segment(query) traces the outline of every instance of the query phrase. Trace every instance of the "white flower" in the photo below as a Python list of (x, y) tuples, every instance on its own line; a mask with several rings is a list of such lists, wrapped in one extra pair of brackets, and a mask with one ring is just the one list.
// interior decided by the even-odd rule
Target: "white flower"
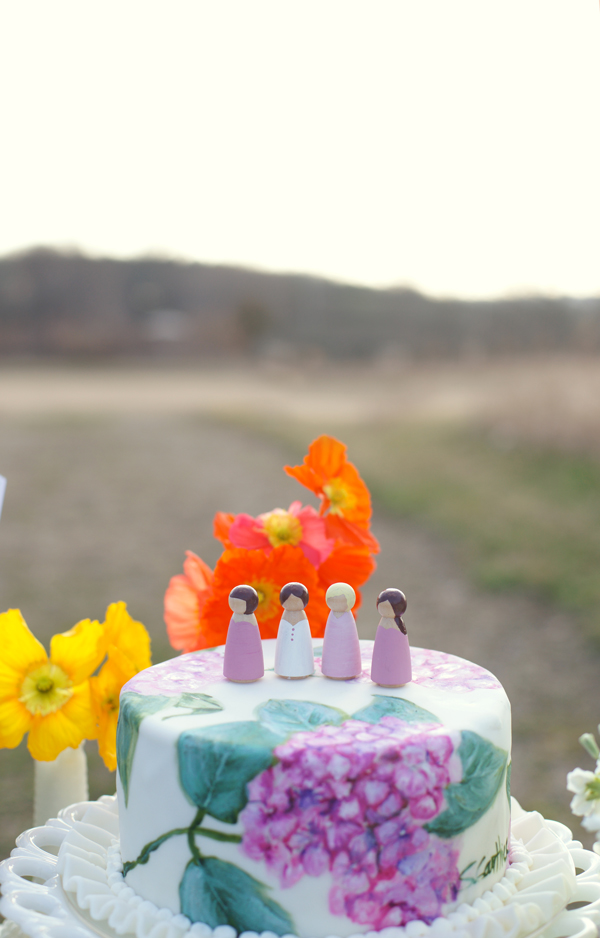
[(583, 817), (581, 823), (585, 830), (594, 833), (600, 832), (600, 813), (595, 813)]
[[(597, 764), (595, 773), (577, 768), (567, 775), (567, 789), (575, 794), (570, 806), (573, 814), (584, 817), (589, 820), (584, 826), (589, 830), (600, 830), (600, 760)], [(598, 816), (598, 827), (590, 826), (596, 823), (596, 818), (591, 816)]]

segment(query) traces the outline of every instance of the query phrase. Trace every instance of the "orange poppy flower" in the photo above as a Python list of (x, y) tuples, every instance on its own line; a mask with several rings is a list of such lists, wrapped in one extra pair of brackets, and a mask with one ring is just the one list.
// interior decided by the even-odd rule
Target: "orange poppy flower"
[(203, 560), (191, 551), (186, 551), (186, 559), (184, 563), (184, 573), (172, 577), (165, 594), (164, 603), (164, 617), (170, 642), (173, 648), (187, 652), (211, 646), (202, 633), (200, 622), (205, 604), (212, 591), (213, 571)]
[(226, 549), (233, 549), (235, 546), (231, 541), (229, 537), (229, 531), (236, 518), (235, 514), (218, 511), (215, 515), (213, 526), (213, 534), (216, 539), (222, 542)]
[(369, 529), (347, 520), (339, 514), (331, 514), (325, 515), (325, 529), (327, 536), (337, 542), (341, 542), (356, 547), (364, 547), (372, 554), (377, 554), (380, 550), (380, 545)]
[(360, 605), (360, 595), (358, 589), (369, 577), (375, 569), (376, 564), (367, 548), (338, 543), (327, 559), (322, 563), (318, 569), (319, 580), (325, 591), (332, 583), (345, 582), (353, 587), (357, 595), (357, 601), (355, 605), (355, 611)]
[(323, 435), (312, 442), (301, 466), (285, 467), (286, 473), (314, 492), (321, 500), (321, 513), (338, 516), (362, 528), (368, 528), (372, 512), (370, 495), (367, 487), (353, 464), (347, 460), (346, 453), (347, 448), (344, 444), (332, 437)]
[(259, 603), (256, 614), (262, 638), (276, 638), (282, 611), (279, 598), (280, 589), (287, 583), (293, 581), (302, 582), (308, 590), (310, 598), (307, 612), (313, 637), (321, 637), (323, 633), (328, 613), (322, 589), (314, 566), (309, 562), (300, 548), (284, 545), (274, 548), (268, 555), (262, 550), (233, 549), (224, 551), (215, 568), (212, 595), (205, 601), (200, 624), (201, 631), (210, 645), (224, 644), (232, 613), (228, 604), (229, 593), (236, 585), (250, 584), (259, 594)]

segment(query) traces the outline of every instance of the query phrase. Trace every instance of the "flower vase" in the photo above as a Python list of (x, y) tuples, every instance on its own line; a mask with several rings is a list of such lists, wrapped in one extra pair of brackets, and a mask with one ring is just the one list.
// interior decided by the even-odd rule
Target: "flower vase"
[(77, 749), (65, 748), (54, 761), (34, 761), (34, 826), (43, 826), (51, 818), (56, 818), (60, 810), (76, 802), (86, 801), (89, 797), (88, 784), (87, 759), (83, 742)]

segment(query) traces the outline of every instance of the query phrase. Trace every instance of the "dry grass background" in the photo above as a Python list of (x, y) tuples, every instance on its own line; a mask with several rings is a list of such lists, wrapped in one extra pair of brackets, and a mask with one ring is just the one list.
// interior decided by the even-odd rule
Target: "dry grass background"
[[(378, 569), (368, 585), (358, 624), (363, 637), (375, 629), (374, 599), (380, 588), (397, 583), (408, 593), (411, 641), (469, 657), (496, 672), (512, 698), (515, 735), (513, 788), (524, 805), (569, 821), (565, 771), (588, 760), (576, 742), (579, 733), (592, 730), (600, 717), (595, 607), (598, 578), (600, 494), (600, 365), (592, 358), (413, 366), (390, 360), (371, 367), (318, 367), (295, 371), (278, 366), (216, 370), (4, 368), (0, 372), (0, 472), (8, 477), (6, 504), (0, 524), (0, 609), (19, 605), (33, 631), (44, 641), (84, 617), (101, 617), (108, 602), (122, 599), (151, 632), (155, 662), (170, 655), (162, 621), (162, 597), (170, 575), (179, 572), (186, 547), (214, 563), (220, 551), (212, 536), (212, 518), (216, 509), (257, 513), (305, 495), (280, 467), (300, 457), (316, 432), (334, 432), (350, 445), (350, 455), (369, 480), (376, 498), (374, 529), (382, 544)], [(28, 752), (22, 747), (15, 752), (1, 751), (1, 854), (9, 852), (16, 834), (30, 824), (32, 773)], [(91, 789), (94, 797), (115, 787), (90, 744)]]

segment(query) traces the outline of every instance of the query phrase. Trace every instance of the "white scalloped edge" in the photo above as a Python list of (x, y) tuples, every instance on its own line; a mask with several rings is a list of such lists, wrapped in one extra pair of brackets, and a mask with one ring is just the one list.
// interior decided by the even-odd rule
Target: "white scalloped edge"
[[(90, 932), (108, 936), (132, 934), (139, 938), (237, 938), (232, 926), (210, 927), (201, 923), (192, 924), (185, 916), (160, 908), (136, 895), (123, 879), (118, 836), (119, 832), (116, 796), (71, 806), (44, 827), (31, 829), (20, 836), (10, 858), (0, 863), (0, 881), (3, 887), (0, 912), (32, 938), (90, 938)], [(600, 921), (600, 856), (583, 849), (563, 824), (545, 820), (538, 812), (524, 812), (513, 798), (512, 810), (511, 861), (503, 879), (471, 905), (463, 904), (447, 916), (438, 918), (430, 925), (415, 921), (403, 927), (392, 927), (350, 938), (535, 938), (597, 938)], [(259, 938), (255, 932), (245, 932), (240, 938)], [(274, 933), (263, 932), (260, 938), (278, 938)], [(570, 907), (584, 902), (580, 908)]]

